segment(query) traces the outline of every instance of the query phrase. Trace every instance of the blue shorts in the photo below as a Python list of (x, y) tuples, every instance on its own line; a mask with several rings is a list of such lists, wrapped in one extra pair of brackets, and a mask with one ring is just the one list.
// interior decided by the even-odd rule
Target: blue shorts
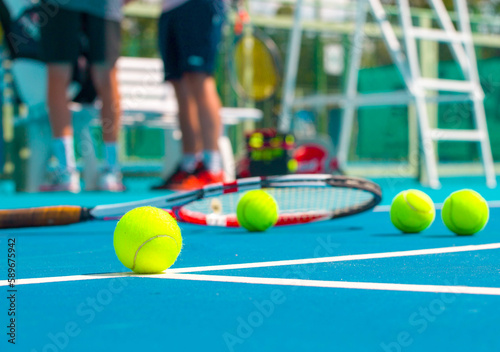
[[(104, 64), (112, 67), (120, 56), (121, 31), (120, 22), (108, 20), (81, 12), (74, 11), (59, 7), (54, 15), (45, 14), (48, 19), (45, 23), (40, 23), (41, 38), (40, 47), (42, 61), (49, 63), (75, 63), (80, 55), (85, 52), (87, 58), (91, 64)], [(47, 4), (47, 0), (42, 2)]]
[(221, 40), (222, 29), (225, 19), (225, 5), (223, 0), (190, 0), (180, 6), (161, 15), (159, 22), (159, 48), (164, 62), (165, 74), (165, 80), (176, 80), (181, 78), (184, 73), (191, 72), (203, 72), (213, 76), (215, 68), (215, 63), (219, 44)]

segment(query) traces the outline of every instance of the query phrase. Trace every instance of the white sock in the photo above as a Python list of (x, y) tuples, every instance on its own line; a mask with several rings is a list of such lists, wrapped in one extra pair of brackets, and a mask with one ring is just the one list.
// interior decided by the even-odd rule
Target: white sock
[(105, 157), (106, 167), (110, 170), (116, 170), (118, 167), (118, 150), (117, 143), (115, 142), (105, 142)]
[(222, 159), (221, 155), (219, 151), (213, 151), (207, 150), (205, 151), (204, 152), (204, 162), (207, 169), (212, 173), (220, 173), (222, 170)]
[(54, 138), (52, 143), (54, 155), (58, 161), (59, 167), (61, 170), (72, 172), (76, 170), (76, 165), (74, 147), (74, 140), (73, 136), (65, 136), (58, 138)]
[(197, 163), (202, 162), (203, 162), (203, 152), (198, 152), (194, 155), (196, 156)]
[(193, 173), (195, 171), (197, 164), (200, 159), (199, 153), (184, 153), (181, 162), (181, 169), (189, 173)]

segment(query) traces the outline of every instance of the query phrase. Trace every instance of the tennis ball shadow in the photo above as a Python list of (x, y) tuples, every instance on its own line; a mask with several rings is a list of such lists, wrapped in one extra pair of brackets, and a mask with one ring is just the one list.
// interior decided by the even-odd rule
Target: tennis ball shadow
[(138, 275), (131, 271), (129, 272), (122, 272), (116, 273), (118, 272), (100, 273), (95, 273), (87, 274), (85, 275), (97, 276), (113, 278), (118, 277), (132, 277)]
[(417, 236), (422, 234), (418, 233), (404, 233), (398, 232), (400, 233), (393, 233), (375, 234), (370, 235), (373, 237), (406, 237), (413, 236), (411, 237)]
[(463, 238), (472, 237), (470, 236), (458, 236), (454, 234), (428, 234), (423, 236), (423, 237), (432, 238), (454, 238), (465, 237)]
[(251, 232), (244, 229), (235, 229), (233, 230), (227, 230), (221, 231), (217, 234), (220, 236), (224, 236), (228, 235), (231, 236), (241, 236), (245, 235), (256, 236), (260, 236), (270, 234), (271, 230), (264, 231), (260, 232), (260, 231)]
[[(267, 235), (271, 233), (274, 235), (290, 235), (290, 231), (294, 232), (298, 234), (302, 233), (298, 230), (309, 227), (314, 224), (297, 224), (292, 226), (280, 226), (263, 231), (248, 231), (244, 229), (240, 228), (221, 228), (221, 230), (217, 231), (217, 235), (220, 236), (232, 235), (237, 236), (247, 235), (254, 236), (260, 236)], [(326, 228), (329, 231), (342, 232), (363, 231), (365, 230), (362, 226), (344, 226), (336, 227), (338, 226)]]

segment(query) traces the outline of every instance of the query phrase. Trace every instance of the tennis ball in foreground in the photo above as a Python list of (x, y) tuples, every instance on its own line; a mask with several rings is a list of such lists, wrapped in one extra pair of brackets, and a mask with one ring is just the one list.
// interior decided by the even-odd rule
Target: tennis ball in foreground
[(255, 232), (258, 231), (264, 231), (275, 225), (278, 219), (278, 206), (274, 198), (266, 192), (262, 190), (254, 190), (246, 193), (239, 201), (237, 207), (237, 217), (238, 223), (249, 231)]
[(391, 206), (390, 215), (391, 220), (395, 227), (405, 233), (418, 233), (428, 228), (433, 222), (435, 218), (435, 209), (433, 201), (428, 195), (421, 191), (412, 189), (401, 192), (394, 198)]
[(442, 218), (443, 222), (450, 230), (459, 235), (472, 235), (482, 230), (488, 222), (489, 216), (489, 208), (487, 203), (483, 197), (478, 193), (472, 190), (465, 189), (452, 193), (445, 201), (442, 211)]
[(180, 229), (175, 219), (164, 210), (148, 206), (136, 208), (130, 211), (125, 214), (118, 223), (114, 232), (114, 246), (117, 257), (126, 267), (137, 273), (144, 274), (150, 274), (162, 272), (171, 266), (176, 260), (182, 248), (182, 239)]

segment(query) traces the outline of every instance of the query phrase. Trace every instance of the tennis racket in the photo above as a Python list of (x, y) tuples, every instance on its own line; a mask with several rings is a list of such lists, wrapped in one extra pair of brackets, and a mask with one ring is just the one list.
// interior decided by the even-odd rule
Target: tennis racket
[(279, 209), (278, 226), (300, 224), (333, 219), (361, 213), (375, 207), (381, 200), (381, 190), (378, 185), (370, 181), (358, 178), (328, 175), (288, 175), (284, 176), (256, 177), (242, 179), (229, 183), (219, 183), (206, 186), (202, 189), (139, 201), (107, 205), (101, 205), (91, 208), (76, 206), (61, 206), (11, 210), (0, 210), (0, 228), (13, 228), (62, 225), (94, 220), (104, 220), (123, 215), (128, 211), (141, 206), (152, 206), (170, 209), (178, 221), (209, 226), (239, 227), (236, 217), (236, 207), (241, 197), (247, 190), (264, 189), (276, 199)]
[(235, 91), (241, 98), (258, 102), (270, 99), (275, 93), (281, 82), (282, 68), (282, 63), (280, 54), (276, 44), (272, 39), (263, 32), (252, 26), (248, 14), (244, 11), (240, 11), (236, 17), (235, 26), (235, 40), (229, 51), (227, 64), (231, 85)]

